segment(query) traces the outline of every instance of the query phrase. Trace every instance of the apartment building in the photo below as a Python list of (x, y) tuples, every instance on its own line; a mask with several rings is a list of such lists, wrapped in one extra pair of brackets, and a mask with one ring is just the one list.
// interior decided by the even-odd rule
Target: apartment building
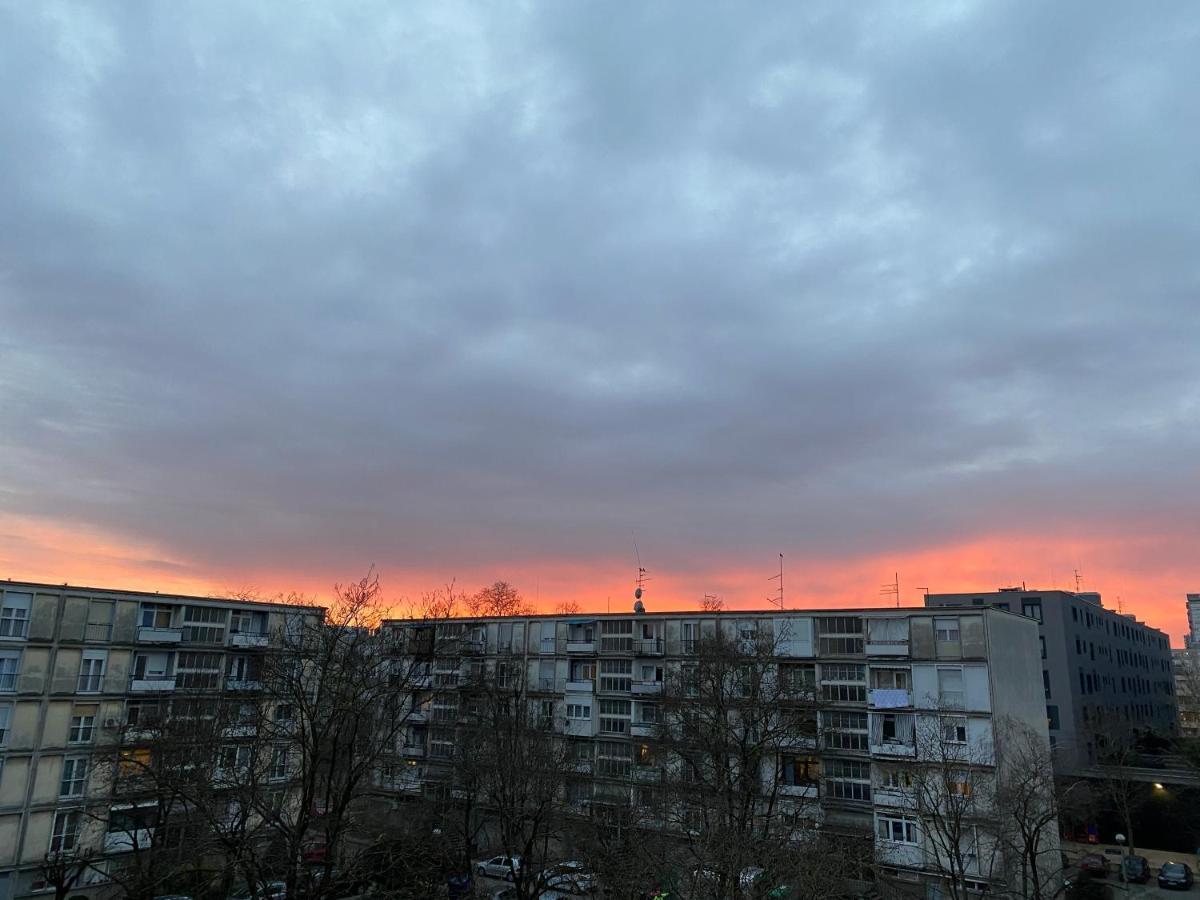
[(263, 655), (279, 633), (298, 619), (323, 616), (318, 608), (61, 585), (0, 581), (0, 900), (38, 895), (47, 891), (46, 860), (88, 856), (93, 861), (69, 893), (105, 893), (109, 872), (134, 850), (164, 839), (151, 833), (155, 801), (135, 796), (133, 779), (127, 779), (128, 797), (120, 784), (103, 774), (97, 761), (128, 757), (129, 769), (148, 753), (150, 731), (177, 713), (186, 696), (192, 715), (206, 715), (217, 703), (234, 702), (253, 705)]
[(1178, 734), (1179, 719), (1170, 646), (1166, 634), (1137, 620), (1134, 616), (1105, 608), (1099, 593), (1013, 589), (987, 592), (928, 594), (925, 605), (938, 609), (997, 608), (1025, 616), (1038, 622), (1040, 660), (1028, 673), (1035, 682), (1040, 675), (1051, 744), (1055, 747), (1056, 766), (1063, 772), (1085, 772), (1117, 744), (1147, 733), (1166, 738)]
[[(773, 759), (761, 774), (768, 794), (807, 826), (872, 842), (882, 877), (912, 896), (934, 896), (947, 867), (932, 830), (924, 827), (916, 786), (922, 772), (945, 763), (990, 782), (1021, 731), (1048, 748), (1044, 698), (1037, 672), (1041, 657), (1036, 623), (1019, 615), (986, 607), (940, 614), (924, 609), (866, 609), (782, 612), (687, 612), (518, 617), (385, 622), (397, 646), (406, 646), (407, 733), (379, 782), (384, 790), (415, 798), (452, 785), (457, 721), (470, 702), (470, 689), (482, 681), (526, 694), (541, 724), (568, 742), (572, 774), (564, 788), (564, 804), (584, 816), (608, 805), (650, 803), (645, 792), (668, 777), (671, 763), (654, 750), (655, 736), (663, 734), (665, 701), (675, 685), (686, 684), (705, 648), (718, 637), (753, 654), (768, 646), (769, 680), (809, 696), (816, 729), (779, 735)], [(979, 824), (967, 859), (969, 886), (982, 891), (1019, 877), (1020, 865), (1006, 865), (995, 842), (997, 809), (982, 804), (971, 809)], [(795, 694), (784, 690), (778, 701), (782, 709)], [(972, 793), (965, 774), (958, 798)], [(1057, 829), (1050, 829), (1048, 848), (1057, 842)]]

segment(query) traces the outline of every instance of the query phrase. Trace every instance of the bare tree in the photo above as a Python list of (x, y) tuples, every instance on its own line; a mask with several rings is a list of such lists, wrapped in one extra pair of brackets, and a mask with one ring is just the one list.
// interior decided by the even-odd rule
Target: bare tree
[(84, 878), (93, 867), (94, 853), (88, 849), (80, 852), (53, 852), (45, 854), (39, 866), (39, 873), (46, 886), (54, 891), (54, 900), (64, 900), (75, 887), (83, 882)]
[(467, 602), (471, 615), (476, 616), (524, 616), (532, 614), (533, 610), (514, 586), (505, 581), (496, 581), (492, 585), (482, 588), (469, 598)]
[(575, 600), (568, 600), (557, 603), (554, 610), (557, 615), (571, 615), (578, 614), (581, 609), (580, 604)]
[(1003, 874), (1000, 836), (995, 825), (996, 787), (993, 744), (969, 733), (969, 719), (956, 709), (944, 709), (936, 713), (917, 716), (914, 760), (907, 768), (907, 783), (926, 848), (924, 867), (939, 874), (945, 891), (953, 900), (965, 900), (972, 889), (967, 882), (986, 881)]
[(780, 659), (773, 635), (756, 630), (761, 623), (744, 623), (738, 635), (717, 633), (698, 642), (696, 658), (666, 680), (657, 714), (660, 723), (653, 739), (640, 749), (639, 764), (659, 767), (656, 811), (663, 827), (680, 837), (676, 870), (683, 872), (683, 888), (699, 896), (728, 899), (793, 883), (816, 870), (808, 852), (818, 845), (815, 822), (817, 765), (816, 756), (817, 700), (813, 665)]
[(1059, 836), (1059, 819), (1061, 815), (1081, 808), (1088, 798), (1086, 784), (1082, 781), (1056, 779), (1051, 750), (1045, 737), (1023, 723), (1007, 717), (997, 720), (997, 727), (1004, 735), (1004, 758), (997, 774), (995, 813), (1000, 824), (1010, 877), (1015, 866), (1020, 872), (1014, 877), (1019, 895), (1027, 900), (1047, 900), (1058, 895), (1064, 887)]
[(718, 595), (712, 594), (705, 594), (701, 602), (701, 610), (708, 612), (719, 612), (723, 610), (724, 606), (724, 601)]

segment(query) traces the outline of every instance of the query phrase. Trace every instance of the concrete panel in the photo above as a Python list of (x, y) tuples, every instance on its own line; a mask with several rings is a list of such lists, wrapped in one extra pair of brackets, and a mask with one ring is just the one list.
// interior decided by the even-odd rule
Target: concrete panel
[(52, 640), (54, 635), (54, 627), (58, 604), (58, 596), (43, 594), (37, 594), (34, 599), (31, 611), (29, 631), (29, 638), (35, 640)]
[(51, 694), (70, 694), (75, 692), (82, 654), (81, 649), (67, 648), (59, 648), (55, 657), (53, 677), (51, 681), (50, 690)]
[[(0, 778), (0, 807), (24, 807), (30, 761), (27, 757), (10, 757), (5, 762), (3, 772)], [(0, 841), (0, 847), (5, 846)]]
[(69, 596), (64, 599), (63, 610), (59, 630), (60, 640), (71, 641), (83, 641), (88, 614), (89, 601), (87, 597)]
[(19, 862), (26, 863), (35, 863), (40, 862), (48, 851), (53, 822), (53, 811), (43, 810), (30, 813), (24, 844), (21, 849)]
[(116, 606), (114, 617), (113, 635), (112, 640), (117, 643), (131, 643), (135, 640), (138, 614), (138, 604), (133, 601), (119, 601)]
[(959, 620), (963, 658), (986, 658), (986, 639), (982, 615), (963, 615)]
[(40, 701), (26, 701), (15, 704), (11, 719), (11, 733), (9, 739), (9, 750), (30, 750), (36, 747), (40, 729), (39, 725)]
[(122, 693), (126, 691), (128, 684), (132, 650), (109, 650), (103, 686), (106, 692), (113, 693)]
[(0, 815), (0, 866), (14, 863), (20, 820), (20, 814)]
[(43, 755), (38, 760), (34, 780), (34, 789), (32, 799), (34, 803), (45, 803), (52, 802), (57, 798), (62, 774), (63, 755)]
[(935, 655), (934, 650), (934, 631), (932, 617), (913, 617), (910, 621), (910, 652), (913, 659), (933, 659)]
[(64, 746), (68, 740), (69, 722), (72, 712), (73, 704), (69, 701), (52, 701), (48, 705), (41, 743), (42, 747), (57, 747)]
[(22, 657), (19, 691), (23, 693), (42, 693), (45, 688), (47, 678), (50, 654), (49, 648), (27, 648)]
[(963, 680), (965, 699), (965, 708), (972, 711), (989, 712), (991, 706), (987, 667), (978, 665), (964, 665), (963, 670)]

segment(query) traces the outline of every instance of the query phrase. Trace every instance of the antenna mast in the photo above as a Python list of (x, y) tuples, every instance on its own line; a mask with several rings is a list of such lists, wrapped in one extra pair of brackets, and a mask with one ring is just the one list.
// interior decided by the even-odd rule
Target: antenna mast
[(635, 582), (635, 590), (634, 594), (635, 600), (640, 600), (644, 592), (644, 585), (648, 578), (647, 570), (642, 564), (636, 542), (636, 538), (631, 529), (631, 536), (633, 536), (633, 544), (637, 561), (637, 576)]
[(1074, 570), (1074, 576), (1076, 593), (1079, 593), (1081, 591), (1082, 583), (1082, 574), (1077, 566)]
[(779, 583), (778, 587), (777, 596), (773, 598), (769, 597), (768, 602), (778, 606), (781, 611), (785, 608), (784, 603), (784, 585), (783, 576), (784, 572), (783, 565), (783, 554), (779, 552), (779, 571), (778, 575), (771, 576), (767, 580), (774, 580), (778, 579)]
[(880, 594), (886, 596), (895, 596), (895, 606), (900, 608), (900, 585), (898, 571), (894, 577), (894, 581), (881, 586), (880, 590)]

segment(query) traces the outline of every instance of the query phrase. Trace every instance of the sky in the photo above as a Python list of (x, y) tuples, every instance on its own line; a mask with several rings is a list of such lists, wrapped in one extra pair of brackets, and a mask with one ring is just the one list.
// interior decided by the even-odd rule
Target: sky
[(374, 568), (394, 601), (451, 582), (468, 589), (506, 578), (544, 610), (571, 599), (586, 609), (628, 609), (640, 557), (649, 609), (681, 608), (718, 593), (730, 608), (766, 607), (782, 552), (788, 607), (893, 604), (879, 589), (898, 574), (904, 604), (920, 604), (922, 593), (1015, 585), (1090, 589), (1180, 639), (1186, 592), (1200, 591), (1200, 251), (1200, 21), (1193, 4), (1005, 3), (594, 3), (0, 2), (0, 523), (0, 577), (178, 591), (306, 591), (318, 597)]

